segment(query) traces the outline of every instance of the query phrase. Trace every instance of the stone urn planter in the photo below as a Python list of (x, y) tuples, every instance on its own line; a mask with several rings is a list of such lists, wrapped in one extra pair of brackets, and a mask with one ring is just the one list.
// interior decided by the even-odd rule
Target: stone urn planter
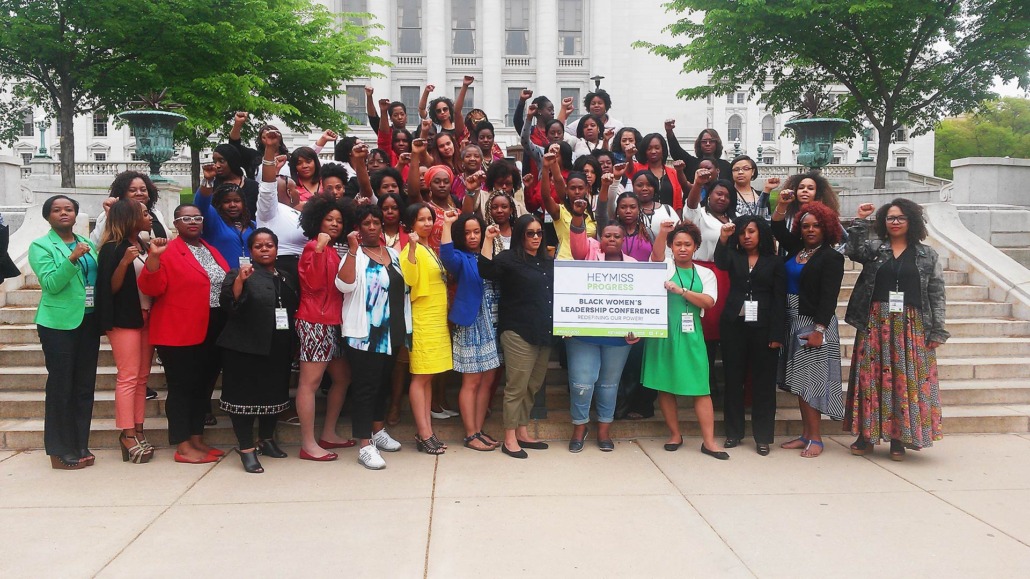
[(151, 179), (156, 182), (167, 182), (171, 180), (160, 175), (160, 168), (161, 164), (171, 159), (175, 152), (173, 134), (177, 125), (188, 117), (171, 111), (157, 110), (131, 110), (119, 113), (115, 116), (131, 125), (134, 133), (136, 145), (136, 154), (150, 165), (150, 171)]
[(841, 118), (801, 118), (787, 121), (784, 126), (793, 132), (798, 149), (797, 159), (798, 163), (806, 166), (813, 170), (818, 170), (832, 161), (833, 155), (833, 145), (840, 131), (850, 123), (846, 120)]

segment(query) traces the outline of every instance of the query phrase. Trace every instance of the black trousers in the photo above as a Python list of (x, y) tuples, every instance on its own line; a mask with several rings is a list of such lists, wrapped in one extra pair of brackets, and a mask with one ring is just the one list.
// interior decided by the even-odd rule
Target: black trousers
[(277, 423), (277, 415), (234, 414), (230, 414), (230, 418), (239, 446), (241, 450), (251, 449), (255, 447), (254, 430), (254, 423), (258, 422), (258, 435), (260, 440), (268, 440), (273, 439)]
[(721, 323), (720, 327), (722, 348), (723, 366), (725, 373), (724, 418), (727, 438), (742, 439), (745, 433), (744, 383), (749, 368), (752, 376), (752, 427), (754, 440), (759, 444), (769, 444), (773, 443), (776, 406), (775, 380), (778, 356), (778, 350), (769, 348), (768, 332), (764, 329), (747, 328), (743, 318), (739, 317), (730, 323)]
[(216, 341), (224, 326), (226, 315), (218, 308), (211, 308), (207, 332), (203, 343), (189, 346), (155, 346), (164, 366), (168, 391), (166, 403), (166, 412), (168, 423), (169, 444), (175, 446), (186, 441), (192, 436), (203, 435), (205, 415), (210, 411), (211, 388), (221, 369), (221, 353)]
[(387, 402), (392, 386), (392, 377), (396, 356), (365, 351), (345, 346), (345, 351), (351, 370), (351, 383), (349, 389), (352, 419), (352, 437), (358, 440), (371, 438), (372, 434), (373, 422), (382, 422), (385, 417)]
[(37, 325), (37, 331), (44, 355), (48, 376), (45, 388), (44, 444), (47, 455), (80, 456), (88, 446), (95, 392), (100, 339), (96, 313), (86, 314), (78, 327), (71, 330), (58, 330)]

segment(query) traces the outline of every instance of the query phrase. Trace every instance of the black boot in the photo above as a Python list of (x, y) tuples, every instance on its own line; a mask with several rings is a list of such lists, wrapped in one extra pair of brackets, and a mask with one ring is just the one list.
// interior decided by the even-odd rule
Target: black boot
[(237, 453), (240, 455), (243, 466), (246, 472), (251, 473), (263, 473), (264, 471), (258, 459), (256, 450), (252, 450), (251, 452), (243, 452), (237, 449)]

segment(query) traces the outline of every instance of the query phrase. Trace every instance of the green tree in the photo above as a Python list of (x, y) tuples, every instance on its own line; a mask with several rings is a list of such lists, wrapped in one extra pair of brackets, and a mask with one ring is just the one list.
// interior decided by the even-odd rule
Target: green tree
[(941, 122), (935, 133), (935, 175), (951, 179), (953, 175), (950, 161), (967, 157), (1003, 157), (1030, 158), (1030, 100), (1005, 96), (1001, 100), (987, 102), (974, 114), (958, 118), (946, 119)]
[[(905, 125), (913, 136), (932, 130), (941, 117), (958, 114), (995, 95), (990, 90), (995, 76), (1030, 88), (1030, 4), (1024, 0), (735, 0), (673, 0), (665, 5), (668, 10), (688, 15), (667, 26), (669, 33), (685, 41), (675, 44), (636, 43), (670, 60), (683, 60), (683, 72), (709, 72), (709, 85), (682, 89), (679, 95), (690, 99), (729, 93), (745, 86), (769, 109), (778, 112), (797, 110), (798, 98), (811, 89), (841, 84), (848, 91), (838, 104), (838, 113), (857, 126), (864, 117), (874, 126), (877, 145), (875, 188), (884, 188), (889, 145), (894, 131)], [(701, 22), (690, 19), (689, 14), (704, 12)]]
[(139, 2), (132, 0), (0, 0), (0, 13), (9, 16), (0, 26), (0, 77), (12, 79), (14, 93), (58, 118), (62, 122), (61, 153), (62, 187), (75, 187), (73, 117), (94, 111), (112, 114), (125, 109), (136, 96), (169, 87), (169, 97), (185, 105), (182, 112), (190, 118), (176, 136), (198, 150), (236, 109), (251, 109), (258, 117), (277, 116), (293, 128), (302, 129), (311, 124), (340, 124), (343, 117), (326, 101), (341, 93), (340, 84), (348, 78), (371, 75), (370, 66), (382, 61), (370, 55), (382, 40), (362, 37), (363, 31), (349, 22), (338, 22), (326, 9), (310, 0), (163, 0), (159, 2)]

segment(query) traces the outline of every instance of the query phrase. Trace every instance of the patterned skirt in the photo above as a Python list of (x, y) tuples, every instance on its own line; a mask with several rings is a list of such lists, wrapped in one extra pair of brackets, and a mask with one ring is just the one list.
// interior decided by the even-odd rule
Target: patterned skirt
[(295, 326), (299, 341), (299, 360), (303, 362), (329, 362), (342, 356), (341, 326), (337, 325), (330, 325), (305, 321), (300, 319), (296, 319)]
[(499, 367), (500, 361), (498, 356), (497, 337), (495, 326), (491, 322), (490, 305), (484, 295), (476, 321), (471, 326), (455, 326), (454, 332), (452, 336), (452, 351), (453, 369), (460, 373), (480, 373)]
[(813, 331), (815, 323), (812, 317), (798, 314), (798, 295), (787, 294), (787, 320), (788, 336), (780, 357), (777, 380), (779, 387), (796, 395), (812, 407), (834, 420), (841, 420), (844, 412), (839, 334), (837, 316), (832, 317), (824, 333), (823, 345), (817, 348), (804, 347), (797, 335)]
[(934, 441), (942, 439), (942, 421), (936, 352), (926, 346), (924, 329), (920, 310), (908, 305), (902, 313), (889, 313), (888, 303), (874, 302), (871, 307), (868, 327), (873, 330), (859, 331), (856, 338), (849, 383), (844, 430), (875, 442), (898, 440), (913, 449), (930, 447)]

